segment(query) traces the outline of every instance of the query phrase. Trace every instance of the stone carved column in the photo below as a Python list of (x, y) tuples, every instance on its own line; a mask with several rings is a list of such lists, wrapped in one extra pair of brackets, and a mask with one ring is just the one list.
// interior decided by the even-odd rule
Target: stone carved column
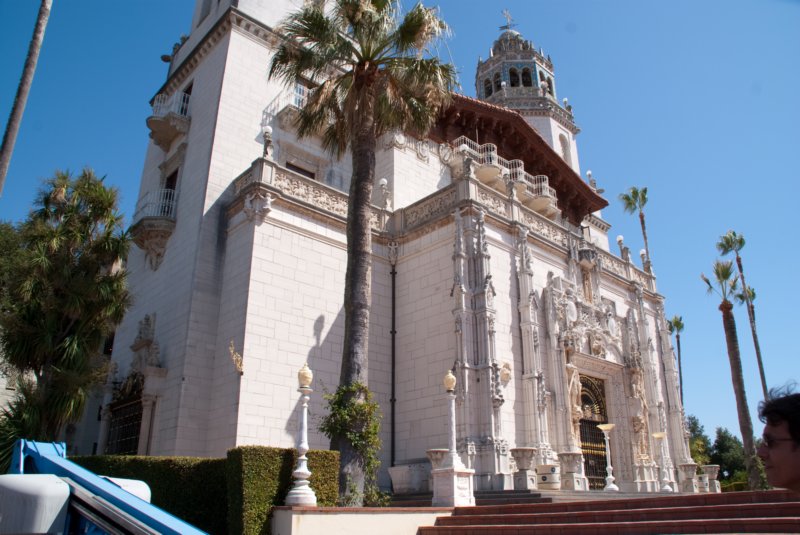
[(536, 479), (535, 467), (537, 460), (538, 449), (531, 447), (524, 447), (520, 448), (513, 448), (510, 451), (518, 470), (514, 473), (514, 490), (532, 490), (537, 488)]
[(142, 417), (137, 450), (137, 455), (146, 455), (149, 453), (150, 437), (154, 409), (155, 405), (156, 397), (152, 395), (143, 395), (141, 400), (142, 404)]

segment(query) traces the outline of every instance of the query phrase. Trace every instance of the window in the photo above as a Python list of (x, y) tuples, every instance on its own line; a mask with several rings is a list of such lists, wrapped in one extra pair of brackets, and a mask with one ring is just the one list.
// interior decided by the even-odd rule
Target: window
[(559, 139), (561, 147), (562, 156), (565, 161), (571, 166), (572, 165), (571, 156), (570, 142), (564, 134), (560, 134)]
[(484, 97), (488, 97), (492, 95), (492, 85), (491, 81), (487, 78), (484, 82)]
[(511, 87), (518, 87), (520, 84), (519, 74), (517, 70), (512, 68), (509, 72), (510, 84)]
[(531, 87), (532, 85), (532, 81), (531, 70), (528, 68), (524, 68), (522, 71), (522, 85), (525, 87)]
[(494, 87), (494, 91), (496, 92), (501, 90), (501, 77), (499, 73), (495, 73), (493, 79)]
[(311, 179), (315, 179), (315, 173), (289, 162), (286, 163), (286, 168), (294, 172)]
[(310, 87), (306, 82), (302, 81), (297, 81), (295, 84), (294, 91), (292, 99), (292, 103), (295, 107), (299, 108), (303, 108), (307, 101), (308, 95), (310, 91)]

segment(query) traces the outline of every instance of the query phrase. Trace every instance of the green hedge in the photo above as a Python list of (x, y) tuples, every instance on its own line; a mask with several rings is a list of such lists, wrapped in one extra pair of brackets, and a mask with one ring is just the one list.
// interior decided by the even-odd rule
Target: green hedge
[[(209, 459), (182, 457), (101, 456), (71, 457), (70, 460), (97, 474), (142, 480), (150, 486), (153, 504), (203, 530), (215, 535), (229, 534), (258, 535), (270, 533), (269, 519), (272, 508), (283, 503), (292, 483), (291, 473), (296, 465), (297, 450), (256, 446), (246, 446), (230, 450), (226, 459)], [(308, 453), (308, 466), (312, 473), (310, 480), (320, 506), (336, 506), (338, 490), (338, 451), (313, 450)]]
[[(253, 446), (245, 446), (228, 451), (228, 494), (229, 534), (255, 535), (270, 534), (269, 518), (272, 508), (277, 505), (282, 505), (291, 486), (291, 474), (296, 464), (297, 455), (295, 449), (282, 449)], [(308, 465), (311, 472), (310, 484), (316, 493), (318, 506), (335, 506), (338, 492), (338, 452), (319, 450), (308, 451)]]
[(183, 457), (109, 456), (71, 457), (70, 460), (97, 474), (125, 478), (142, 480), (148, 484), (151, 490), (151, 503), (197, 527), (212, 534), (223, 534), (227, 532), (227, 502), (223, 498), (227, 494), (226, 477), (226, 460)]

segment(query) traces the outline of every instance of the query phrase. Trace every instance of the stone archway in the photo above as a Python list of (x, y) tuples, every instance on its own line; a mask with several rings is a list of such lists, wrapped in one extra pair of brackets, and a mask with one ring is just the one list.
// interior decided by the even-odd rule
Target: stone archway
[(580, 428), (581, 448), (584, 459), (584, 471), (588, 481), (590, 490), (602, 489), (605, 485), (606, 469), (606, 451), (603, 433), (598, 429), (597, 425), (608, 421), (606, 406), (605, 383), (602, 379), (580, 375), (581, 389), (581, 405), (583, 412), (583, 416), (580, 421)]

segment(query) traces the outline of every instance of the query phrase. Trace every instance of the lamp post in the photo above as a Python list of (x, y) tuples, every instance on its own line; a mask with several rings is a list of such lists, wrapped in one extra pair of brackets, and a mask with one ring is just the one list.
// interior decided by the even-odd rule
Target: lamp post
[(456, 396), (455, 392), (456, 378), (449, 369), (443, 380), (443, 384), (448, 396), (449, 418), (449, 432), (448, 457), (443, 465), (445, 467), (450, 467), (458, 469), (463, 469), (465, 468), (457, 452), (456, 439), (456, 425), (455, 404)]
[(662, 469), (661, 492), (673, 492), (673, 488), (669, 485), (668, 472), (665, 463), (664, 444), (665, 432), (656, 432), (652, 434), (653, 438), (657, 440), (659, 447)]
[(310, 488), (308, 479), (311, 474), (307, 466), (307, 459), (306, 454), (309, 449), (307, 437), (307, 419), (309, 395), (312, 391), (310, 387), (313, 379), (313, 374), (306, 362), (298, 373), (299, 391), (301, 395), (302, 406), (300, 416), (299, 442), (297, 447), (299, 456), (296, 469), (293, 473), (294, 480), (292, 488), (286, 496), (285, 505), (317, 506), (317, 501), (314, 491)]
[(604, 433), (605, 444), (607, 467), (606, 485), (603, 490), (606, 491), (619, 491), (619, 487), (614, 483), (615, 479), (613, 475), (613, 470), (610, 453), (610, 433), (616, 425), (612, 423), (608, 423), (604, 424), (598, 424), (598, 428)]

